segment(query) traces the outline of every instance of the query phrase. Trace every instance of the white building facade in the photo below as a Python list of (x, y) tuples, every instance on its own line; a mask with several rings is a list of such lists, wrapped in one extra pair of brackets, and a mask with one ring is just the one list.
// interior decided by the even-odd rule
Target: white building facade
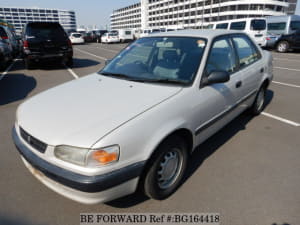
[(67, 32), (76, 30), (76, 19), (75, 12), (73, 11), (53, 9), (33, 8), (28, 8), (8, 7), (0, 7), (0, 18), (6, 21), (14, 26), (16, 31), (20, 32), (26, 23), (39, 21), (40, 22), (59, 22)]
[(289, 5), (288, 0), (141, 0), (141, 2), (118, 10), (114, 10), (111, 16), (111, 29), (132, 28), (139, 28), (143, 29), (154, 28), (199, 28), (208, 25), (213, 22), (234, 19), (252, 17), (258, 17), (273, 16), (286, 15)]

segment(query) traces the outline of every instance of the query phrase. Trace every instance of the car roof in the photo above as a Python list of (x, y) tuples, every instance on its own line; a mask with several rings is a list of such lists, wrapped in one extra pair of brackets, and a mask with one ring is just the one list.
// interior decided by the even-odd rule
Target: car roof
[(182, 30), (166, 32), (160, 32), (152, 34), (146, 37), (155, 37), (170, 36), (189, 37), (197, 37), (201, 38), (212, 39), (216, 37), (221, 35), (232, 34), (245, 34), (244, 32), (232, 30), (219, 29), (215, 30), (211, 29), (205, 29), (201, 30), (197, 29), (193, 29), (189, 30)]

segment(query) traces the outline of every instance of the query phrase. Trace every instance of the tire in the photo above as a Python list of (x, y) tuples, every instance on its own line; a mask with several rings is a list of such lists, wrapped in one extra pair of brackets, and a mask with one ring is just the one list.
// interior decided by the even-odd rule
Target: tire
[(27, 58), (24, 59), (25, 67), (25, 68), (29, 70), (32, 69), (33, 69), (33, 64), (32, 60), (31, 60)]
[(73, 66), (73, 58), (71, 57), (69, 57), (66, 62), (66, 65), (69, 67)]
[(281, 41), (277, 44), (276, 49), (277, 51), (281, 53), (284, 53), (288, 51), (290, 46), (288, 42), (286, 41)]
[(266, 85), (263, 85), (259, 90), (257, 94), (254, 102), (252, 106), (250, 107), (249, 112), (253, 115), (255, 116), (260, 114), (263, 110), (265, 105), (266, 93)]
[(149, 197), (154, 199), (159, 200), (165, 199), (175, 192), (181, 183), (184, 173), (186, 169), (188, 158), (187, 150), (187, 146), (184, 140), (180, 136), (174, 135), (168, 138), (160, 144), (156, 151), (153, 154), (148, 162), (144, 175), (142, 178), (142, 188), (144, 193)]

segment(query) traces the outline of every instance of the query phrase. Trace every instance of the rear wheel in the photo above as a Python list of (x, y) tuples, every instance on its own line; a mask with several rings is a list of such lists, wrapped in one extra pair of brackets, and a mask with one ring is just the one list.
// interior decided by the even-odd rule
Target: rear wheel
[(149, 197), (154, 199), (161, 200), (166, 198), (176, 191), (180, 184), (182, 180), (187, 164), (188, 157), (187, 150), (187, 146), (184, 140), (180, 136), (174, 135), (168, 138), (164, 141), (160, 145), (152, 156), (147, 165), (148, 165), (145, 174), (143, 178), (142, 187), (145, 194)]
[(66, 65), (69, 67), (73, 66), (73, 57), (69, 57), (66, 62)]
[(280, 41), (277, 45), (276, 49), (277, 49), (278, 52), (284, 53), (288, 51), (289, 47), (289, 43), (286, 41)]
[(263, 111), (265, 103), (266, 93), (266, 85), (263, 85), (259, 90), (256, 96), (255, 100), (253, 104), (250, 108), (250, 113), (254, 115), (258, 115)]
[(24, 59), (25, 67), (25, 68), (29, 70), (33, 68), (33, 64), (32, 60), (31, 60), (27, 58)]

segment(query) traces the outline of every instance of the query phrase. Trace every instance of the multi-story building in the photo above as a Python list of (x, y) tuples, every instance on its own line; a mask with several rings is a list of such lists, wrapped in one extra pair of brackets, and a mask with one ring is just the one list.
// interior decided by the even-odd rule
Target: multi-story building
[(141, 26), (141, 17), (143, 13), (142, 14), (141, 7), (141, 3), (137, 3), (126, 7), (115, 10), (114, 10), (112, 15), (111, 16), (111, 28), (113, 29), (132, 28), (140, 28)]
[(59, 22), (64, 28), (67, 32), (76, 30), (76, 19), (74, 11), (64, 10), (52, 9), (32, 8), (28, 8), (8, 7), (0, 7), (0, 18), (6, 21), (14, 26), (17, 32), (21, 32), (22, 28), (26, 23), (35, 21), (50, 22)]
[(297, 0), (288, 0), (289, 4), (289, 6), (287, 10), (287, 14), (292, 15), (294, 15), (296, 10)]
[(149, 28), (159, 28), (163, 27), (176, 28), (197, 28), (206, 26), (213, 22), (240, 18), (253, 17), (258, 17), (282, 15), (287, 14), (289, 3), (285, 0), (203, 0), (141, 0), (141, 2), (116, 10), (114, 10), (111, 16), (111, 29), (130, 28), (140, 28), (144, 29)]

